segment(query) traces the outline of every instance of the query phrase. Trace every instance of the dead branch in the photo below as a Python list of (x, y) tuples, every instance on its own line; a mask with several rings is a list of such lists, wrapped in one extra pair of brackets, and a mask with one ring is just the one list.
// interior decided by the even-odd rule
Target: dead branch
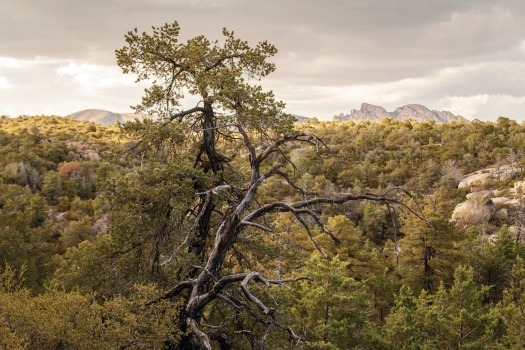
[(182, 118), (193, 113), (198, 112), (205, 112), (205, 109), (202, 107), (196, 106), (196, 107), (183, 111), (173, 114), (169, 117), (169, 120), (172, 121), (178, 118)]
[(305, 190), (297, 185), (291, 180), (287, 174), (281, 171), (276, 171), (275, 174), (280, 176), (282, 178), (292, 187), (296, 190), (300, 192), (303, 196), (314, 195), (318, 195), (318, 193), (314, 192), (305, 191)]
[(266, 306), (263, 302), (256, 297), (248, 290), (247, 286), (250, 281), (255, 277), (259, 276), (259, 273), (255, 272), (251, 271), (253, 272), (248, 273), (241, 283), (241, 289), (244, 294), (248, 300), (249, 300), (257, 306), (264, 314), (269, 315), (273, 314), (275, 310), (274, 308), (270, 308)]
[(213, 350), (213, 346), (212, 348), (211, 342), (207, 334), (200, 329), (199, 326), (195, 320), (191, 318), (187, 318), (186, 323), (191, 330), (192, 331), (192, 335), (198, 339), (198, 344), (202, 345), (206, 350)]
[(273, 232), (275, 231), (271, 228), (265, 225), (260, 224), (252, 222), (246, 221), (241, 221), (241, 224), (244, 225), (253, 226), (258, 228), (264, 231), (269, 232)]
[(162, 300), (163, 300), (177, 296), (184, 290), (192, 288), (194, 283), (193, 281), (182, 281), (176, 285), (166, 292), (162, 296), (152, 300), (146, 303), (147, 306), (158, 302)]

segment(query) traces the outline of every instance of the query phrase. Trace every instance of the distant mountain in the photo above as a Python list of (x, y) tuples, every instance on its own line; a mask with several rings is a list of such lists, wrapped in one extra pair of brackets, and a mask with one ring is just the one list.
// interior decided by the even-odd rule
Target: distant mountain
[(441, 111), (431, 110), (422, 105), (416, 104), (409, 104), (396, 108), (394, 112), (388, 112), (382, 107), (366, 103), (362, 103), (360, 110), (353, 110), (347, 115), (342, 114), (334, 116), (334, 120), (346, 121), (351, 120), (380, 120), (384, 118), (392, 118), (398, 120), (402, 120), (410, 118), (419, 121), (423, 121), (432, 120), (438, 122), (449, 122), (455, 120), (463, 120), (463, 117), (455, 115), (448, 111)]
[[(90, 121), (99, 124), (106, 125), (110, 125), (114, 123), (118, 120), (119, 123), (122, 123), (135, 120), (137, 118), (142, 120), (143, 115), (132, 113), (116, 113), (109, 111), (97, 109), (87, 109), (69, 115), (67, 116), (77, 120)], [(301, 123), (311, 119), (311, 118), (293, 114), (297, 122)]]
[(141, 115), (132, 113), (116, 113), (104, 110), (96, 109), (87, 109), (69, 115), (69, 117), (79, 120), (90, 121), (99, 124), (105, 125), (109, 125), (115, 123), (115, 121), (122, 123), (135, 120), (136, 118), (141, 119), (142, 117)]
[(308, 117), (307, 117), (294, 114), (292, 116), (295, 118), (298, 123), (302, 123), (306, 121), (312, 119)]

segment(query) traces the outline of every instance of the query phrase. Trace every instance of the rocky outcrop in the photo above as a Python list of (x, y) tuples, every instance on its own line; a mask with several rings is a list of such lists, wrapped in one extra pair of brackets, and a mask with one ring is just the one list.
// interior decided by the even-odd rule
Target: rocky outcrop
[(99, 161), (101, 160), (101, 157), (97, 151), (95, 150), (93, 145), (86, 143), (82, 141), (69, 141), (68, 140), (67, 145), (69, 149), (73, 149), (78, 156), (82, 159), (88, 160)]
[(345, 116), (344, 114), (340, 114), (339, 116), (335, 116), (334, 119), (343, 120), (380, 120), (384, 118), (390, 118), (391, 116), (385, 109), (379, 106), (371, 105), (372, 104), (362, 103), (360, 110), (352, 110), (350, 114)]
[(481, 224), (489, 222), (493, 217), (495, 213), (495, 209), (494, 204), (491, 198), (493, 195), (492, 191), (481, 191), (479, 192), (471, 193), (466, 196), (467, 200), (457, 205), (452, 214), (451, 221), (459, 224), (466, 225)]
[(144, 116), (138, 114), (130, 113), (116, 113), (104, 110), (94, 109), (87, 109), (71, 114), (68, 116), (77, 120), (90, 121), (99, 124), (106, 125), (110, 125), (116, 122), (123, 123), (128, 121), (132, 121), (136, 119), (140, 119)]
[(339, 120), (343, 121), (352, 120), (380, 120), (384, 118), (390, 118), (398, 120), (411, 119), (422, 121), (430, 120), (438, 122), (448, 122), (463, 119), (460, 116), (456, 116), (450, 112), (446, 111), (439, 111), (431, 110), (424, 106), (417, 104), (409, 104), (398, 108), (393, 112), (388, 112), (382, 107), (366, 103), (362, 103), (360, 110), (353, 110), (348, 114), (344, 115), (342, 112), (339, 116), (334, 116), (334, 120)]
[[(525, 242), (524, 205), (525, 181), (521, 179), (522, 173), (512, 164), (494, 165), (469, 174), (462, 178), (458, 187), (470, 191), (466, 196), (466, 200), (455, 207), (450, 220), (451, 222), (461, 226), (476, 225), (482, 230), (484, 238), (493, 241), (497, 240), (502, 230), (507, 229), (515, 238)], [(512, 178), (516, 180), (509, 183)]]
[[(495, 181), (510, 180), (516, 177), (519, 173), (517, 169), (511, 165), (505, 165), (501, 166), (493, 166), (482, 169), (470, 174), (466, 175), (459, 184), (457, 188), (471, 188), (475, 186), (482, 186), (486, 185), (489, 181)], [(519, 185), (515, 185), (515, 187)]]
[(448, 111), (441, 111), (431, 110), (424, 106), (417, 104), (409, 104), (404, 106), (396, 108), (396, 109), (392, 114), (397, 119), (401, 120), (411, 118), (420, 121), (432, 120), (438, 122), (448, 122), (460, 119), (460, 117), (456, 116)]

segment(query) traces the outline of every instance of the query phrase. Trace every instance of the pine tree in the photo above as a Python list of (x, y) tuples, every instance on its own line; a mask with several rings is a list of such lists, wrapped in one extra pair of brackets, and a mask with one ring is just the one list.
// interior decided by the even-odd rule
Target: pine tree
[(473, 271), (471, 267), (459, 266), (454, 273), (454, 283), (448, 291), (442, 283), (435, 295), (425, 293), (421, 294), (416, 315), (423, 331), (423, 338), (422, 349), (496, 349), (498, 335), (495, 331), (499, 319), (495, 308), (490, 304), (484, 304), (484, 297), (489, 287), (478, 288), (473, 279)]

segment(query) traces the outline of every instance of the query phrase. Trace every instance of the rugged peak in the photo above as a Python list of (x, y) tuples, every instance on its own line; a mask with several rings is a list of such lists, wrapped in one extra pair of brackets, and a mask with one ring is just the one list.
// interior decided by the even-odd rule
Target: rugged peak
[(388, 118), (389, 116), (388, 112), (382, 107), (366, 103), (362, 103), (361, 106), (360, 111), (365, 115), (373, 116), (379, 119), (386, 118), (384, 117)]
[(418, 113), (427, 114), (432, 112), (426, 107), (422, 105), (418, 104), (408, 104), (400, 107), (397, 107), (395, 111), (393, 112), (394, 114), (407, 113)]
[(435, 115), (431, 110), (424, 106), (417, 104), (408, 104), (401, 107), (396, 108), (396, 110), (391, 114), (396, 115), (397, 119), (401, 119), (412, 118), (418, 120), (435, 120)]
[(441, 111), (431, 110), (424, 106), (419, 104), (409, 104), (396, 108), (394, 112), (388, 112), (382, 107), (362, 102), (360, 110), (353, 110), (348, 114), (344, 115), (342, 112), (339, 116), (334, 116), (334, 120), (339, 120), (343, 121), (350, 120), (380, 120), (384, 118), (391, 118), (399, 120), (403, 120), (409, 118), (420, 121), (431, 120), (438, 122), (448, 122), (461, 119), (462, 118), (447, 111)]
[[(386, 110), (382, 107), (366, 103), (362, 103), (360, 110), (352, 110), (350, 114), (352, 116), (351, 120), (380, 120), (384, 118), (389, 118), (390, 116)], [(339, 116), (335, 116), (334, 119), (343, 120), (347, 120), (348, 115), (345, 116), (342, 112)]]

